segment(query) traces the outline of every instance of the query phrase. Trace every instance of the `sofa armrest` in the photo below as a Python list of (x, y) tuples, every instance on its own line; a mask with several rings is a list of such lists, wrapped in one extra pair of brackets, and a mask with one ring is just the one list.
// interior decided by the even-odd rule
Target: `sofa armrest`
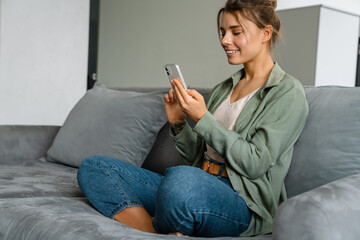
[(360, 174), (356, 174), (324, 185), (320, 187), (301, 194), (289, 199), (281, 204), (274, 218), (273, 233), (273, 239), (280, 240), (301, 240), (299, 239), (313, 240), (348, 239), (346, 240), (359, 239), (360, 233), (360, 229), (359, 225), (360, 219)]
[(60, 126), (26, 126), (4, 125), (0, 125), (0, 163), (3, 162), (19, 161), (32, 160), (37, 159), (46, 155), (46, 152), (51, 145), (56, 135), (60, 128)]

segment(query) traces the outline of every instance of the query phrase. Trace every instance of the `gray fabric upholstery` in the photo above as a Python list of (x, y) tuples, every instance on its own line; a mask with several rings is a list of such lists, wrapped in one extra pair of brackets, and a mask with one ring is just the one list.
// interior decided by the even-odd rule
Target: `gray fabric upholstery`
[(359, 223), (360, 219), (360, 174), (356, 174), (325, 185), (294, 197), (283, 203), (278, 210), (274, 220), (273, 233), (274, 239), (281, 240), (307, 240), (311, 239), (322, 240), (354, 240), (359, 239), (360, 233)]
[(360, 173), (360, 88), (338, 87), (330, 86), (328, 87), (306, 87), (305, 90), (307, 99), (309, 106), (309, 115), (305, 126), (295, 146), (291, 166), (285, 182), (288, 196), (291, 197), (335, 180), (354, 174)]
[[(15, 165), (8, 165), (4, 162), (1, 163), (0, 174), (0, 239), (5, 240), (36, 240), (61, 239), (65, 240), (92, 239), (96, 240), (101, 239), (107, 240), (130, 239), (204, 239), (202, 238), (177, 237), (168, 235), (152, 234), (141, 232), (103, 216), (92, 207), (80, 190), (76, 182), (76, 173), (77, 169), (60, 164), (47, 162), (43, 160), (29, 160), (21, 164)], [(253, 238), (241, 238), (243, 239), (262, 240), (271, 239), (270, 235)], [(235, 239), (233, 238), (218, 238), (221, 239)]]
[[(44, 198), (19, 198), (10, 200), (4, 199), (0, 199), (0, 239), (7, 240), (67, 240), (77, 240), (81, 239), (86, 240), (90, 239), (99, 240), (141, 239), (147, 240), (164, 239), (171, 239), (175, 240), (188, 239), (200, 240), (205, 238), (183, 237), (179, 237), (167, 235), (145, 233), (131, 228), (125, 225), (105, 217), (91, 207), (85, 198), (48, 197)], [(270, 240), (272, 236), (258, 236), (254, 238), (241, 238), (245, 240)], [(236, 239), (234, 238), (216, 238), (219, 239)]]
[(60, 164), (50, 163), (46, 162), (44, 158), (37, 160), (26, 160), (21, 162), (7, 161), (1, 158), (0, 177), (0, 199), (39, 197), (75, 197), (84, 196), (77, 183), (76, 177), (77, 169)]
[(0, 126), (0, 163), (4, 161), (14, 161), (21, 162), (28, 159), (37, 159), (46, 155), (46, 151), (48, 150), (52, 143), (54, 138), (58, 132), (60, 128), (59, 126)]
[(81, 162), (86, 158), (93, 155), (98, 155), (116, 158), (133, 164), (138, 166), (142, 165), (152, 146), (156, 139), (158, 132), (167, 120), (164, 105), (163, 94), (161, 91), (146, 93), (141, 93), (130, 91), (119, 91), (108, 89), (102, 85), (96, 84), (93, 89), (89, 90), (80, 100), (75, 106), (70, 113), (55, 139), (53, 144), (47, 153), (47, 158), (49, 161), (58, 162), (76, 167), (80, 166)]
[[(359, 155), (359, 127), (360, 88), (324, 87), (306, 87), (306, 92), (310, 110), (309, 117), (303, 132), (295, 146), (293, 162), (286, 180), (287, 190), (291, 198), (281, 205), (274, 220), (274, 235), (259, 236), (252, 238), (235, 238), (249, 240), (282, 239), (293, 240), (302, 239), (311, 240), (334, 239), (357, 239), (360, 234), (357, 224), (360, 220), (359, 207), (360, 192)], [(103, 216), (92, 207), (78, 187), (76, 180), (77, 168), (58, 163), (46, 162), (44, 157), (60, 127), (56, 126), (0, 126), (0, 239), (9, 240), (31, 240), (64, 239), (68, 240), (91, 239), (203, 239), (144, 233), (133, 229)], [(161, 129), (153, 146), (142, 167), (162, 173), (167, 166), (183, 164), (174, 147), (173, 140), (168, 136), (169, 125), (165, 124)], [(146, 92), (165, 89), (127, 89), (133, 91)], [(210, 89), (199, 90), (203, 95), (208, 95)]]

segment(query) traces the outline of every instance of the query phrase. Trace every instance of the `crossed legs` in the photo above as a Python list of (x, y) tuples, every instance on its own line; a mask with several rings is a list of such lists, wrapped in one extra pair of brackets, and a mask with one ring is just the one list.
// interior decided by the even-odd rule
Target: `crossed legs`
[(84, 160), (78, 171), (78, 180), (80, 187), (94, 207), (103, 214), (120, 222), (139, 230), (147, 232), (172, 233), (209, 237), (224, 236), (238, 236), (247, 228), (251, 216), (245, 202), (232, 188), (228, 179), (218, 178), (207, 173), (198, 168), (186, 166), (180, 166), (167, 169), (164, 176), (130, 164), (110, 158), (94, 156)]

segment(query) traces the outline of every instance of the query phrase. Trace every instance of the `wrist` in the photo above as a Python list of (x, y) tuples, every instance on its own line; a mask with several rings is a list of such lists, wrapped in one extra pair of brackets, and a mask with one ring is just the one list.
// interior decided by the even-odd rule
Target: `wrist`
[(186, 121), (186, 118), (181, 118), (179, 119), (173, 119), (169, 120), (171, 119), (168, 120), (171, 126), (173, 126), (173, 125), (182, 123)]
[(183, 122), (177, 122), (173, 124), (171, 124), (171, 128), (174, 134), (175, 135), (179, 134), (182, 131), (186, 124), (186, 121), (181, 121)]
[(199, 115), (195, 118), (193, 119), (196, 123), (209, 111), (207, 110), (205, 111)]

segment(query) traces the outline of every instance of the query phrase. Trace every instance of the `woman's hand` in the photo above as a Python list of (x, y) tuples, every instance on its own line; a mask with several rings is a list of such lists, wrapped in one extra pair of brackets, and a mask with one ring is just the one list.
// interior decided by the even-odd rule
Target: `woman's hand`
[(172, 84), (175, 94), (178, 105), (182, 112), (189, 116), (190, 118), (196, 122), (198, 122), (202, 117), (208, 110), (207, 110), (205, 101), (202, 95), (195, 90), (185, 90), (180, 81), (176, 79), (174, 79), (173, 81), (172, 79)]
[(171, 125), (175, 125), (173, 124), (178, 123), (184, 122), (186, 118), (186, 114), (183, 112), (178, 103), (176, 99), (175, 93), (174, 93), (173, 89), (170, 89), (168, 94), (165, 94), (164, 96), (165, 104), (165, 108), (168, 120)]

